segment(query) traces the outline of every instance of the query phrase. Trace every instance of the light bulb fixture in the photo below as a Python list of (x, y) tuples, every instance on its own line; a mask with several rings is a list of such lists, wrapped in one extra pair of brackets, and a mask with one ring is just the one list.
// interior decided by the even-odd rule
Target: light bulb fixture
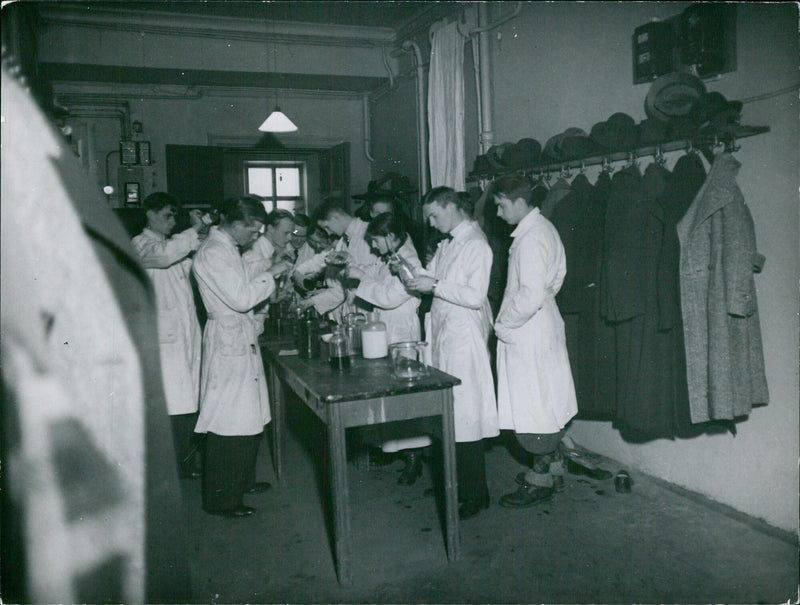
[[(276, 93), (276, 104), (275, 108), (272, 112), (259, 127), (258, 130), (262, 132), (273, 133), (281, 133), (294, 132), (298, 130), (297, 126), (283, 113), (277, 105), (277, 90)], [(273, 66), (272, 73), (277, 74), (277, 50), (273, 44), (272, 52), (273, 58)], [(273, 38), (275, 33), (275, 21), (267, 19), (266, 23), (271, 23)], [(267, 36), (267, 66), (269, 69), (269, 36)], [(268, 3), (264, 3), (266, 8)]]
[(261, 125), (257, 130), (264, 132), (295, 132), (299, 128), (276, 106), (274, 110)]

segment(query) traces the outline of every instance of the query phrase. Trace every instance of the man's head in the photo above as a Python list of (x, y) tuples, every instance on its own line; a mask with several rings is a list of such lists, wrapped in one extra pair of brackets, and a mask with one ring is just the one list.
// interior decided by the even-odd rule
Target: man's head
[(281, 250), (285, 249), (290, 239), (294, 226), (294, 218), (291, 212), (283, 209), (275, 209), (267, 215), (265, 234), (268, 240), (272, 243), (276, 250)]
[(344, 200), (337, 198), (328, 198), (322, 202), (315, 211), (314, 215), (316, 223), (332, 236), (341, 237), (346, 231), (354, 217), (347, 211)]
[(370, 212), (370, 218), (374, 218), (380, 214), (387, 213), (396, 213), (396, 201), (390, 194), (379, 194), (378, 196), (371, 200), (369, 214)]
[(315, 253), (319, 253), (331, 248), (330, 238), (327, 232), (317, 225), (312, 224), (308, 230), (306, 241), (310, 247), (314, 250)]
[(516, 225), (533, 209), (532, 194), (531, 186), (526, 179), (512, 175), (499, 178), (491, 184), (491, 194), (497, 207), (497, 216), (511, 225)]
[(149, 229), (166, 237), (171, 233), (176, 224), (175, 215), (179, 205), (177, 198), (165, 192), (155, 192), (146, 197), (143, 203), (147, 220), (147, 225)]
[(293, 229), (290, 240), (293, 247), (297, 250), (305, 243), (308, 235), (310, 220), (308, 216), (302, 213), (296, 213), (293, 218)]
[(244, 248), (250, 245), (256, 240), (267, 221), (267, 216), (263, 205), (259, 198), (249, 195), (224, 200), (219, 209), (220, 221), (220, 228), (229, 234), (240, 247)]
[(425, 220), (434, 228), (443, 233), (449, 233), (462, 222), (470, 217), (472, 209), (470, 200), (461, 196), (450, 187), (438, 187), (429, 191), (423, 199), (423, 215)]

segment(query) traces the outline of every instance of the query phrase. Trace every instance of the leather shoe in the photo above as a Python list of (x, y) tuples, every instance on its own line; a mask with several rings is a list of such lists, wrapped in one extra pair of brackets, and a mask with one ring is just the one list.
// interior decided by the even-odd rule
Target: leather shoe
[[(564, 491), (565, 487), (564, 477), (561, 475), (553, 475), (553, 484), (552, 488), (554, 492), (559, 493)], [(517, 474), (515, 478), (515, 482), (519, 485), (527, 487), (534, 487), (534, 485), (527, 482), (525, 477), (526, 473), (524, 471)]]
[(243, 518), (252, 515), (255, 511), (254, 507), (245, 506), (243, 505), (232, 509), (210, 510), (204, 511), (209, 514), (227, 518)]
[(520, 486), (516, 492), (503, 495), (499, 501), (500, 505), (507, 508), (523, 508), (530, 507), (551, 499), (553, 494), (553, 489), (549, 488), (529, 485), (527, 486)]
[(422, 473), (422, 456), (420, 452), (416, 451), (408, 451), (403, 453), (405, 464), (405, 466), (398, 479), (397, 483), (401, 485), (413, 485)]
[(567, 460), (567, 469), (569, 473), (576, 475), (584, 475), (596, 480), (605, 480), (610, 479), (613, 475), (610, 471), (599, 468), (589, 468), (582, 465), (571, 460)]
[(459, 506), (459, 519), (463, 520), (471, 518), (478, 514), (481, 510), (489, 508), (490, 500), (487, 494), (485, 498), (464, 500)]
[(256, 494), (264, 492), (271, 488), (271, 484), (268, 482), (254, 482), (250, 487), (245, 490), (244, 494)]

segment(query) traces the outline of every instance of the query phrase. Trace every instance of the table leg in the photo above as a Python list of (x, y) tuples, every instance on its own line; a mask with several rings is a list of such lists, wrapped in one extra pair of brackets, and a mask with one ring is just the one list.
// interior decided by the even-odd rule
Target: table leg
[(282, 466), (285, 449), (285, 393), (282, 382), (273, 365), (269, 364), (269, 374), (271, 389), (270, 400), (272, 404), (273, 458), (276, 476), (280, 483), (284, 482), (282, 470)]
[(452, 389), (444, 389), (442, 393), (442, 439), (444, 466), (447, 547), (448, 559), (452, 562), (458, 561), (460, 557), (460, 539), (458, 509), (458, 496), (456, 466), (453, 403)]
[(341, 417), (340, 406), (333, 404), (328, 404), (328, 420), (327, 425), (329, 456), (328, 460), (331, 496), (333, 507), (334, 535), (336, 564), (338, 580), (341, 585), (348, 585), (352, 583), (351, 572), (351, 537), (350, 526), (349, 493), (347, 478), (346, 443), (345, 430)]

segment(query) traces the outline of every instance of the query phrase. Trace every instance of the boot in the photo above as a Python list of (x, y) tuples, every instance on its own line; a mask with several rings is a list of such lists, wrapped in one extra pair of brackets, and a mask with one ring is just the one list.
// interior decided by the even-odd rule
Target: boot
[(413, 485), (422, 473), (422, 455), (421, 450), (417, 449), (411, 450), (404, 450), (403, 457), (405, 465), (398, 479), (397, 483), (401, 485)]

